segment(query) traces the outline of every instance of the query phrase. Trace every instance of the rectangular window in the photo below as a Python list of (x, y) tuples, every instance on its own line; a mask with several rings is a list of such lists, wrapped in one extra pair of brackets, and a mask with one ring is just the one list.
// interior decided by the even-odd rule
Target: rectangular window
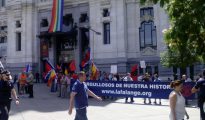
[(5, 0), (0, 0), (0, 7), (5, 7)]
[(146, 69), (146, 73), (152, 74), (152, 67), (151, 66), (147, 66)]
[(1, 37), (0, 39), (0, 43), (4, 43), (4, 38)]
[(6, 43), (7, 41), (7, 26), (0, 26), (0, 43)]
[(140, 17), (143, 17), (145, 15), (149, 15), (153, 17), (154, 17), (154, 14), (153, 7), (149, 7), (147, 8), (141, 8), (140, 11)]
[(110, 14), (109, 9), (103, 9), (103, 17), (107, 17), (111, 15)]
[(87, 13), (82, 13), (80, 19), (80, 23), (88, 22), (89, 20)]
[(7, 43), (7, 37), (0, 37), (0, 43)]
[(147, 45), (152, 45), (152, 37), (151, 39), (152, 36), (151, 31), (152, 33), (151, 29), (152, 31), (152, 26), (149, 24), (145, 24), (145, 34), (146, 38), (145, 43)]
[(154, 29), (153, 31), (152, 29), (152, 34), (153, 46), (157, 46), (157, 42), (156, 29)]
[(145, 47), (144, 38), (144, 31), (140, 31), (140, 45), (143, 49)]
[(16, 51), (21, 51), (21, 33), (16, 33)]
[(154, 68), (154, 72), (155, 74), (159, 74), (159, 71), (158, 66), (155, 66)]
[(105, 23), (103, 24), (104, 32), (104, 44), (110, 44), (110, 23)]
[(16, 22), (16, 28), (20, 28), (21, 26), (21, 24), (19, 20), (17, 21)]

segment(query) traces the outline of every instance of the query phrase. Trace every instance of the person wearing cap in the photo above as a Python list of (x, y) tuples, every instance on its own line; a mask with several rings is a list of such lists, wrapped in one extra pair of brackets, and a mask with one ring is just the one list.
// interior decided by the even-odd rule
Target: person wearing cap
[(75, 101), (76, 114), (75, 119), (76, 120), (88, 120), (87, 116), (86, 112), (87, 114), (87, 109), (86, 109), (88, 105), (88, 95), (91, 96), (100, 101), (102, 101), (102, 99), (96, 95), (91, 91), (88, 88), (85, 82), (86, 80), (86, 76), (85, 72), (81, 72), (78, 74), (79, 78), (74, 84), (72, 88), (72, 91), (70, 97), (69, 111), (68, 112), (70, 116), (72, 113), (73, 108), (74, 104)]
[[(150, 82), (151, 81), (150, 76), (150, 74), (149, 73), (145, 73), (144, 77), (142, 81), (145, 82)], [(144, 98), (144, 104), (147, 104), (146, 101), (147, 98)], [(149, 102), (150, 105), (151, 103), (151, 98), (148, 98)]]
[(0, 114), (1, 112), (0, 116), (0, 120), (8, 120), (9, 118), (9, 113), (12, 99), (11, 95), (13, 95), (13, 97), (14, 97), (16, 101), (15, 101), (18, 106), (19, 102), (16, 92), (12, 83), (10, 80), (12, 79), (11, 75), (9, 71), (3, 71), (0, 76)]

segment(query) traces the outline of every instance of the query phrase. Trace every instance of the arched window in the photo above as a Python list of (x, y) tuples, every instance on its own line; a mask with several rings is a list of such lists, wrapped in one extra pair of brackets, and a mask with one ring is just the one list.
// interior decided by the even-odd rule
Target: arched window
[(153, 47), (151, 48), (156, 49), (157, 45), (156, 32), (156, 26), (154, 26), (154, 22), (152, 21), (150, 21), (148, 22), (145, 21), (141, 23), (141, 27), (139, 29), (140, 35), (139, 33), (140, 39), (140, 48), (142, 49), (148, 47)]
[(139, 29), (139, 35), (140, 45), (140, 49), (143, 49), (147, 47), (152, 47), (150, 48), (156, 49), (157, 47), (157, 41), (156, 30), (156, 26), (154, 26), (154, 21), (153, 23), (154, 18), (154, 14), (153, 7), (149, 7), (147, 8), (141, 8), (140, 11), (141, 25)]

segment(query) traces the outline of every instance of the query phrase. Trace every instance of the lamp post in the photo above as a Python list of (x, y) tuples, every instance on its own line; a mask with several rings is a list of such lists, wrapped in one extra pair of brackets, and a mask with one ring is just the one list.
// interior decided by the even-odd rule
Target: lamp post
[(89, 26), (84, 26), (84, 28), (88, 29), (93, 32), (93, 37), (92, 35), (93, 39), (93, 45), (92, 50), (93, 48), (93, 53), (91, 54), (93, 54), (92, 58), (94, 61), (94, 48), (95, 42), (94, 37), (95, 33), (97, 35), (101, 35), (102, 33), (95, 30)]
[(93, 32), (93, 48), (92, 46), (93, 52), (93, 57), (92, 55), (93, 58), (92, 59), (94, 60), (94, 48), (95, 44), (94, 35), (96, 34), (97, 35), (101, 35), (101, 33), (94, 30), (95, 29), (89, 28), (89, 30)]

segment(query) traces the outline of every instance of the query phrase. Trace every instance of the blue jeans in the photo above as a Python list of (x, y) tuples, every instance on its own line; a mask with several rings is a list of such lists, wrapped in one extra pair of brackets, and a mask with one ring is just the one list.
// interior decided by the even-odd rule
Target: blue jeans
[(87, 115), (87, 111), (86, 107), (82, 109), (76, 109), (76, 115), (74, 120), (88, 120)]

